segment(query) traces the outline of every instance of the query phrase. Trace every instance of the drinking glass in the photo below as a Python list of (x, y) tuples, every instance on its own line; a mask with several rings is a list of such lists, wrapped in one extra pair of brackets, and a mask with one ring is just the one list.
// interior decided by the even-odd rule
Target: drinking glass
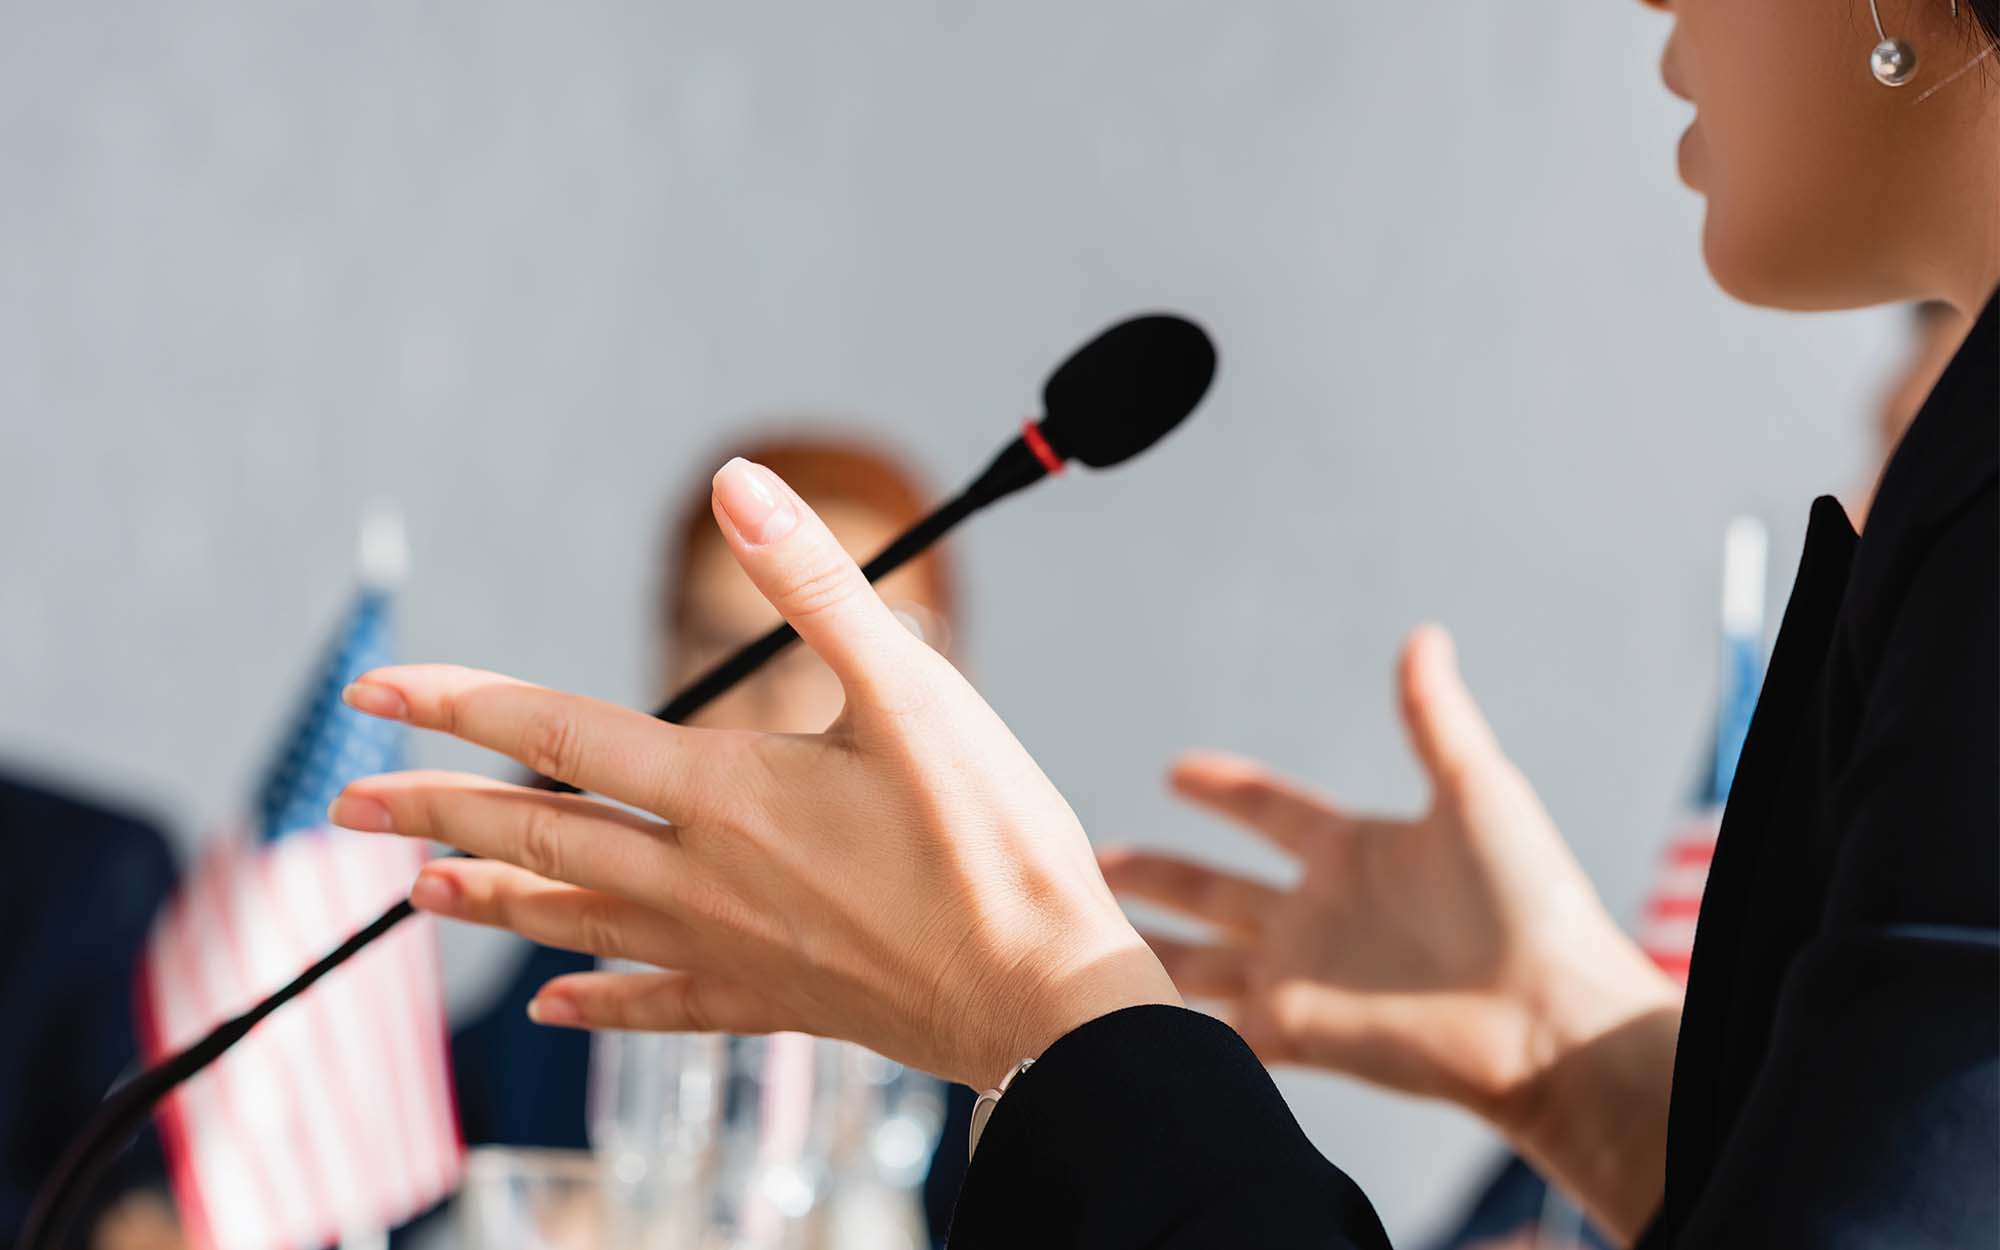
[(718, 1148), (719, 1161), (706, 1244), (709, 1250), (815, 1250), (823, 1244), (826, 1207), (833, 1179), (832, 1161), (844, 1073), (842, 1044), (795, 1033), (781, 1033), (763, 1037), (730, 1037)]
[[(611, 1250), (689, 1250), (698, 1245), (713, 1183), (725, 1039), (703, 1035), (600, 1031), (593, 1034), (589, 1089), (588, 1126), (591, 1145), (601, 1165), (610, 1220), (607, 1233)], [(639, 965), (606, 964), (621, 969)]]
[(469, 1152), (463, 1180), (454, 1204), (454, 1214), (465, 1250), (604, 1250), (607, 1220), (596, 1160), (585, 1152), (482, 1147)]

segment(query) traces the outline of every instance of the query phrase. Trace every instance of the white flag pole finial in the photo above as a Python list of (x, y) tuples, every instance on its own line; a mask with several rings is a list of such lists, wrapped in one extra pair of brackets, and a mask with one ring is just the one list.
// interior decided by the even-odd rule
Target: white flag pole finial
[(1724, 633), (1732, 637), (1760, 637), (1763, 629), (1768, 539), (1766, 526), (1753, 516), (1738, 516), (1730, 521), (1725, 532), (1723, 570), (1722, 622)]
[(374, 590), (391, 591), (399, 588), (407, 576), (409, 559), (406, 532), (401, 510), (392, 500), (375, 500), (363, 509), (359, 530), (358, 571), (362, 585)]

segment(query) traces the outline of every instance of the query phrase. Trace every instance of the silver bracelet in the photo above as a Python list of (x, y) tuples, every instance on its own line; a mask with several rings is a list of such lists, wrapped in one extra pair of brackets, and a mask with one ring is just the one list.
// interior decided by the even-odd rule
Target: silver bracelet
[(986, 1125), (999, 1101), (1015, 1079), (1032, 1067), (1035, 1061), (1032, 1057), (1020, 1061), (1005, 1074), (996, 1087), (979, 1093), (971, 1114), (968, 1143), (968, 1161), (976, 1149)]

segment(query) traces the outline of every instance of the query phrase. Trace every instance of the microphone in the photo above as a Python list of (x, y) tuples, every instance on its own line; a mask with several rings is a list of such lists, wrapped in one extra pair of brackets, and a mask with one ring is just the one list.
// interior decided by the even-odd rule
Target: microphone
[[(1186, 419), (1206, 394), (1216, 367), (1216, 352), (1207, 334), (1189, 319), (1156, 312), (1116, 323), (1073, 352), (1043, 384), (1041, 419), (1031, 419), (969, 486), (895, 539), (863, 567), (868, 581), (876, 582), (925, 550), (973, 513), (1050, 475), (1059, 474), (1072, 458), (1095, 470), (1112, 467), (1146, 450)], [(409, 916), (414, 910), (405, 898), (290, 982), (189, 1047), (141, 1073), (109, 1094), (43, 1186), (23, 1227), (19, 1250), (56, 1250), (98, 1179), (158, 1102), (221, 1056), (261, 1021)], [(663, 721), (680, 723), (753, 672), (798, 638), (790, 624), (782, 624), (724, 660), (653, 713)], [(576, 787), (561, 783), (553, 788), (574, 794)]]
[[(1072, 353), (1043, 385), (1043, 418), (1025, 422), (1022, 435), (1007, 445), (966, 489), (901, 534), (862, 568), (870, 583), (880, 580), (929, 547), (972, 513), (1062, 470), (1074, 458), (1096, 470), (1111, 467), (1151, 447), (1188, 416), (1204, 396), (1215, 372), (1216, 354), (1207, 333), (1188, 320), (1168, 314), (1150, 314), (1117, 323)], [(705, 673), (655, 712), (656, 718), (679, 724), (798, 638), (790, 623), (781, 623)], [(574, 794), (576, 788), (560, 784), (553, 788)]]

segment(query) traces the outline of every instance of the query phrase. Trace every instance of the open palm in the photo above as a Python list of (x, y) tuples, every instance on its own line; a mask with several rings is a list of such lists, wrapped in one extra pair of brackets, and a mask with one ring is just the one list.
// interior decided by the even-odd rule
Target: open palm
[(1588, 1032), (1670, 989), (1612, 922), (1527, 781), (1504, 757), (1458, 672), (1444, 631), (1425, 627), (1411, 636), (1397, 683), (1410, 740), (1432, 784), (1431, 803), (1415, 820), (1353, 815), (1243, 759), (1203, 753), (1177, 764), (1170, 779), (1177, 792), (1265, 836), (1300, 863), (1295, 884), (1282, 888), (1160, 853), (1116, 849), (1101, 856), (1107, 879), (1117, 892), (1182, 912), (1210, 926), (1205, 942), (1146, 935), (1184, 995), (1212, 1001), (1268, 1063), (1303, 1064), (1346, 1072), (1395, 1089), (1460, 1102), (1504, 1126), (1528, 1113), (1534, 1082), (1574, 1031)]

